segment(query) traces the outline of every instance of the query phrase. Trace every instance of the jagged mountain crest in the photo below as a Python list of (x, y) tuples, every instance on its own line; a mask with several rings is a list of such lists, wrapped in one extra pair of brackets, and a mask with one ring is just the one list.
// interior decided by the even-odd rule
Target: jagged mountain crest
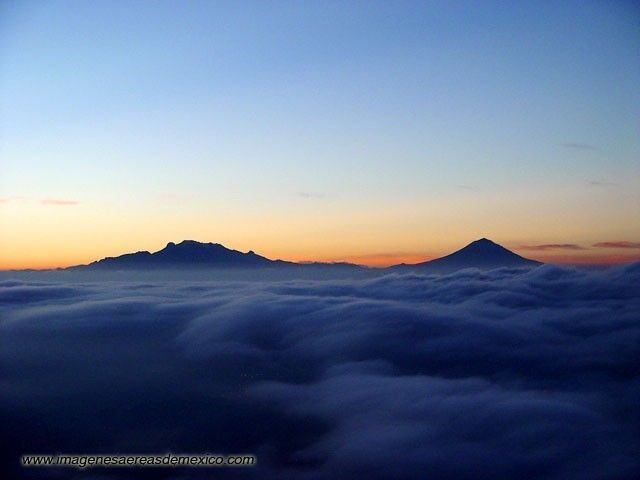
[[(310, 263), (299, 263), (269, 259), (250, 250), (246, 253), (228, 248), (218, 243), (204, 243), (193, 240), (185, 240), (178, 243), (170, 242), (162, 249), (156, 252), (141, 251), (114, 257), (108, 257), (85, 266), (71, 267), (76, 268), (132, 270), (213, 268), (218, 269), (273, 267), (286, 267), (335, 269), (340, 268), (366, 268), (346, 263), (331, 264), (314, 262)], [(383, 269), (369, 269), (373, 271), (409, 271), (445, 273), (465, 268), (489, 269), (503, 267), (532, 267), (541, 263), (523, 257), (486, 238), (482, 238), (471, 243), (459, 250), (437, 259), (412, 265), (401, 264)]]

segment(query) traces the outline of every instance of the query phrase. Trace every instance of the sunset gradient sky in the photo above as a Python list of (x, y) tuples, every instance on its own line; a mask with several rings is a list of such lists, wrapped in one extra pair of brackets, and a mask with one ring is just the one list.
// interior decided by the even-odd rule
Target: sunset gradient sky
[(178, 1), (9, 1), (0, 3), (0, 269), (66, 266), (137, 250), (158, 250), (170, 241), (193, 239), (290, 260), (344, 260), (373, 265), (414, 262), (446, 254), (480, 237), (489, 238), (525, 256), (546, 261), (592, 263), (640, 260), (640, 8), (635, 1), (452, 2), (448, 1), (321, 2)]

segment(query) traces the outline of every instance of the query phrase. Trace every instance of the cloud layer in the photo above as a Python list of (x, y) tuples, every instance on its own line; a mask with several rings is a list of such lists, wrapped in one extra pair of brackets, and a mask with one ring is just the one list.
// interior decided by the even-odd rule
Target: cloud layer
[(52, 283), (0, 281), (0, 413), (3, 478), (64, 478), (69, 472), (19, 469), (17, 457), (23, 453), (200, 452), (257, 454), (259, 465), (253, 469), (205, 470), (88, 470), (72, 473), (79, 478), (206, 478), (212, 477), (293, 479), (356, 478), (517, 478), (574, 479), (631, 478), (640, 471), (639, 363), (640, 353), (640, 264), (602, 270), (582, 270), (545, 266), (532, 270), (465, 271), (449, 276), (390, 275), (372, 280), (342, 281), (250, 282)]

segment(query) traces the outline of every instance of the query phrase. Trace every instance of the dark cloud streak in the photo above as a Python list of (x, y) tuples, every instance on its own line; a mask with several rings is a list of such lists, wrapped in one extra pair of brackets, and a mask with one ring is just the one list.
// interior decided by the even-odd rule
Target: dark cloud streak
[(599, 242), (594, 244), (593, 247), (599, 248), (622, 249), (640, 249), (640, 242), (622, 241), (607, 241), (605, 242)]
[(575, 142), (564, 142), (566, 143), (561, 143), (560, 146), (570, 149), (576, 150), (587, 151), (598, 151), (601, 149), (598, 147), (590, 144)]
[(518, 249), (536, 251), (559, 250), (584, 250), (585, 248), (577, 244), (541, 244), (539, 245), (524, 245), (517, 247)]

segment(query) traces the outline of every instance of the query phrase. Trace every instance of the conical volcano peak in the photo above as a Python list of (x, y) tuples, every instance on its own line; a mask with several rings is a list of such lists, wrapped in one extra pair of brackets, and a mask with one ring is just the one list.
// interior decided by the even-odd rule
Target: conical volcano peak
[(480, 239), (472, 242), (460, 250), (458, 251), (464, 251), (468, 249), (476, 250), (481, 251), (492, 251), (490, 250), (498, 251), (508, 251), (507, 249), (495, 242), (484, 237)]
[(496, 246), (502, 248), (504, 248), (495, 242), (487, 238), (483, 237), (470, 243), (468, 246), (476, 245), (481, 246), (479, 245), (492, 246)]
[(483, 237), (448, 255), (428, 262), (402, 267), (405, 269), (417, 268), (436, 272), (450, 272), (465, 268), (469, 268), (490, 269), (502, 267), (522, 267), (539, 265), (539, 262), (524, 258), (487, 238)]
[(469, 244), (468, 245), (444, 258), (453, 257), (461, 257), (473, 260), (481, 260), (484, 262), (491, 261), (491, 259), (499, 260), (509, 258), (522, 258), (499, 244), (486, 238), (482, 238)]

